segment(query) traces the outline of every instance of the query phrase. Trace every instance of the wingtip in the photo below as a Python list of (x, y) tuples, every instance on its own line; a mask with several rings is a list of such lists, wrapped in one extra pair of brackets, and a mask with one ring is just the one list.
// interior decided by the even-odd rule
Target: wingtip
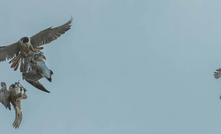
[(50, 91), (49, 91), (43, 87), (44, 88), (39, 89), (41, 88), (37, 88), (40, 90), (47, 93), (50, 93)]
[(38, 81), (29, 81), (25, 79), (26, 81), (38, 89), (44, 92), (50, 93), (50, 91), (49, 91)]
[(47, 81), (52, 82), (52, 78), (51, 77), (47, 79), (49, 80)]
[(46, 90), (41, 90), (47, 93), (50, 93), (50, 91)]
[(41, 89), (37, 88), (40, 90), (47, 93), (50, 93), (50, 91), (49, 91), (44, 88), (45, 89)]
[(71, 14), (71, 17), (69, 21), (72, 22), (73, 20), (73, 16)]

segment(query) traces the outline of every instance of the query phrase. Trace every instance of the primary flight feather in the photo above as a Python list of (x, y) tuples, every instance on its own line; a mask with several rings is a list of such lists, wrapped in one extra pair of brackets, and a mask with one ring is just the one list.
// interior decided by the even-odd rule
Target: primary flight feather
[(24, 37), (22, 38), (17, 42), (7, 46), (0, 46), (0, 62), (3, 61), (13, 58), (14, 59), (9, 62), (12, 63), (12, 68), (16, 68), (13, 70), (17, 70), (18, 67), (20, 62), (25, 58), (32, 52), (35, 52), (44, 48), (39, 46), (41, 46), (49, 43), (55, 40), (71, 28), (72, 17), (68, 22), (60, 26), (53, 28), (51, 27), (39, 32), (40, 33), (38, 33), (31, 37)]

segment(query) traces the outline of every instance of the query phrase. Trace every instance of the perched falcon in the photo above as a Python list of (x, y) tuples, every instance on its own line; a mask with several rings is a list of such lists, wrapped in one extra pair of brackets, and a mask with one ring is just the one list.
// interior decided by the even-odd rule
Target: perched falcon
[(49, 91), (45, 89), (43, 85), (39, 82), (40, 79), (44, 77), (50, 81), (51, 83), (52, 79), (53, 71), (49, 69), (48, 68), (43, 60), (45, 58), (42, 52), (36, 52), (30, 55), (26, 58), (23, 67), (24, 65), (23, 74), (22, 72), (23, 79), (24, 79), (32, 85), (37, 88), (43, 91), (50, 93)]
[(20, 62), (26, 57), (31, 53), (29, 52), (35, 52), (40, 50), (44, 48), (39, 46), (41, 46), (51, 42), (59, 37), (71, 28), (72, 17), (68, 22), (60, 26), (53, 28), (51, 27), (39, 32), (40, 33), (38, 33), (31, 37), (23, 37), (17, 42), (7, 46), (0, 46), (0, 62), (9, 59), (14, 58), (11, 62), (13, 63), (12, 68), (16, 68), (13, 70), (17, 70), (18, 67)]
[[(17, 83), (13, 84), (9, 87), (10, 99), (10, 101), (14, 107), (15, 113), (15, 119), (13, 123), (13, 127), (15, 128), (19, 128), (20, 125), (22, 120), (22, 115), (21, 100), (23, 99), (27, 99), (28, 97), (26, 93), (25, 94), (26, 90), (26, 89), (18, 83), (16, 82)], [(23, 95), (21, 91), (24, 90), (24, 91)], [(20, 92), (19, 93), (19, 89), (20, 87)]]
[[(15, 111), (15, 119), (12, 125), (13, 125), (14, 128), (19, 128), (20, 125), (22, 120), (21, 102), (22, 99), (27, 99), (28, 97), (26, 93), (25, 94), (26, 90), (22, 85), (19, 84), (21, 83), (15, 82), (17, 83), (13, 84), (9, 87), (9, 91), (8, 91), (5, 83), (3, 82), (1, 82), (2, 88), (0, 91), (0, 99), (3, 104), (6, 108), (8, 107), (10, 111), (11, 109), (10, 102), (13, 106)], [(24, 93), (22, 94), (21, 90), (24, 90)], [(3, 103), (2, 100), (5, 100), (6, 103)], [(20, 87), (20, 91), (19, 93), (19, 89)]]

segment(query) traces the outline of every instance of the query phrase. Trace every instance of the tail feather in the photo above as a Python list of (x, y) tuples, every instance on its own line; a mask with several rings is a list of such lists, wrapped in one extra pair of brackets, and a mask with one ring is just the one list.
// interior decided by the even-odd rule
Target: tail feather
[(19, 55), (15, 57), (8, 63), (12, 63), (11, 68), (16, 68), (14, 70), (16, 71), (18, 67), (21, 60), (21, 55)]
[(19, 56), (17, 56), (13, 58), (9, 63), (11, 63), (15, 61)]
[(19, 63), (17, 62), (13, 62), (11, 66), (11, 68), (13, 68)]
[(17, 64), (16, 65), (14, 69), (15, 72), (18, 68), (19, 66), (19, 63)]
[(17, 127), (18, 129), (22, 121), (22, 111), (18, 109), (20, 108), (16, 107), (15, 112), (16, 110), (16, 112), (15, 116), (16, 114), (15, 119), (13, 123), (13, 127), (16, 129)]
[(21, 58), (21, 57), (20, 53), (19, 55), (13, 58), (9, 63), (13, 63), (17, 61)]
[(19, 59), (14, 69), (15, 72), (18, 68), (19, 66), (19, 64), (21, 61), (21, 59)]

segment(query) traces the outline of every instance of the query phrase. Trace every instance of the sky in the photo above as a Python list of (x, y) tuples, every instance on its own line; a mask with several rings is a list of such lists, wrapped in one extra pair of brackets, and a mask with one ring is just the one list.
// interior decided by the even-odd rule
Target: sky
[(13, 129), (12, 124), (15, 117), (15, 111), (6, 110), (4, 106), (0, 106), (0, 131), (4, 133), (17, 134), (31, 133), (36, 134), (120, 134), (169, 134), (173, 133), (186, 134), (209, 134), (219, 134), (221, 130), (221, 101), (219, 97), (221, 93), (221, 80), (213, 78), (213, 72), (221, 66), (220, 52), (221, 48), (221, 2), (217, 0), (208, 1), (204, 0), (127, 0), (40, 0), (36, 1), (24, 0), (3, 1), (0, 6), (0, 23), (1, 27), (0, 36), (0, 46), (9, 45), (17, 41), (24, 36), (31, 36), (51, 26), (55, 27), (63, 24), (73, 17), (72, 28), (56, 40), (44, 46), (44, 52), (47, 59), (45, 64), (54, 72), (51, 83), (44, 78), (39, 81), (52, 93), (49, 94), (38, 90), (22, 79), (21, 73), (10, 68), (9, 60), (0, 63), (0, 81), (5, 82), (8, 86), (19, 80), (22, 85), (27, 88), (28, 99), (22, 101), (23, 119), (19, 129)]

